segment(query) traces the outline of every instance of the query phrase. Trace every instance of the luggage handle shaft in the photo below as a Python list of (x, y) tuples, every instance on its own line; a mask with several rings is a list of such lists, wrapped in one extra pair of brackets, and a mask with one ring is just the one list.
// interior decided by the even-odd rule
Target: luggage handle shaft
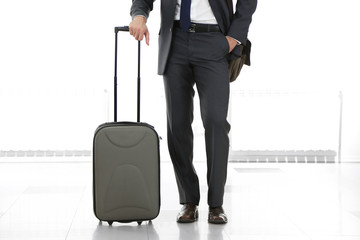
[[(114, 122), (117, 122), (117, 55), (118, 49), (117, 51), (118, 33), (120, 31), (129, 31), (129, 27), (127, 26), (123, 26), (119, 27), (114, 27), (115, 33), (115, 58), (114, 77)], [(137, 122), (140, 122), (140, 92), (141, 94), (140, 87), (141, 83), (140, 72), (140, 62), (141, 56), (140, 58), (141, 50), (141, 44), (139, 40), (138, 42), (138, 64), (137, 83)]]

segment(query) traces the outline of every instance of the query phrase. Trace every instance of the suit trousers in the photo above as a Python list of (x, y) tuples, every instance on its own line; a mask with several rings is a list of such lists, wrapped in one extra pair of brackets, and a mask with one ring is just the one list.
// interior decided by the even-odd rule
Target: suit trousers
[(176, 27), (173, 32), (173, 39), (165, 73), (163, 77), (166, 97), (167, 117), (167, 128), (168, 146), (176, 177), (178, 187), (180, 204), (191, 203), (199, 204), (200, 198), (199, 179), (193, 165), (193, 133), (192, 129), (193, 113), (194, 84), (196, 86), (199, 97), (201, 117), (205, 131), (205, 140), (207, 163), (208, 203), (210, 207), (222, 206), (227, 173), (227, 168), (229, 148), (229, 137), (230, 125), (227, 120), (229, 97), (229, 78), (227, 56), (229, 49), (228, 41), (221, 32), (210, 32), (202, 33), (184, 32)]

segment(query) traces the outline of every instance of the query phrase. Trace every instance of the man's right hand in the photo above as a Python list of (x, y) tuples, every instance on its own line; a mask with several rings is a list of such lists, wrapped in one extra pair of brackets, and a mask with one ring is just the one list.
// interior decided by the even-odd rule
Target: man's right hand
[(149, 33), (148, 29), (146, 25), (146, 18), (143, 16), (135, 16), (132, 21), (129, 25), (129, 31), (132, 36), (134, 36), (135, 39), (139, 41), (142, 41), (144, 36), (145, 36), (145, 40), (147, 45), (149, 45)]

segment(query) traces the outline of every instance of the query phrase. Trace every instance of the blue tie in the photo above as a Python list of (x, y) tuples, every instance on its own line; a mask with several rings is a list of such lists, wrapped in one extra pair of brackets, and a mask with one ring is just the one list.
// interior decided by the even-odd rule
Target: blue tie
[(191, 24), (190, 19), (190, 14), (191, 0), (183, 0), (181, 1), (180, 18), (180, 26), (183, 30), (183, 31), (187, 32)]

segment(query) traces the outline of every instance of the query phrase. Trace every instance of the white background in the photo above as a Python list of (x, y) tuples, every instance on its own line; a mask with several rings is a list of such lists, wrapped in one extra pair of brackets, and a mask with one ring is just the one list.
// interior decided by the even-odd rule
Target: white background
[[(344, 97), (342, 138), (343, 160), (360, 160), (360, 146), (359, 81), (360, 77), (359, 68), (360, 43), (359, 24), (359, 0), (290, 0), (259, 1), (250, 30), (249, 37), (253, 44), (252, 53), (252, 66), (244, 68), (239, 79), (231, 85), (232, 95), (230, 118), (232, 125), (232, 149), (274, 149), (278, 150), (289, 149), (337, 149), (339, 125), (339, 101), (338, 94), (341, 90)], [(98, 125), (113, 119), (112, 104), (114, 26), (127, 25), (130, 20), (129, 12), (131, 1), (59, 0), (1, 0), (0, 8), (0, 150), (73, 149), (91, 149), (93, 133)], [(155, 126), (161, 137), (166, 138), (165, 104), (161, 76), (156, 75), (157, 63), (157, 35), (159, 27), (159, 15), (160, 1), (156, 1), (148, 23), (150, 34), (150, 47), (143, 45), (142, 60), (142, 120)], [(135, 86), (136, 78), (136, 42), (122, 32), (119, 37), (119, 120), (135, 120), (136, 108)], [(202, 136), (201, 122), (197, 108), (194, 126), (196, 136)]]

